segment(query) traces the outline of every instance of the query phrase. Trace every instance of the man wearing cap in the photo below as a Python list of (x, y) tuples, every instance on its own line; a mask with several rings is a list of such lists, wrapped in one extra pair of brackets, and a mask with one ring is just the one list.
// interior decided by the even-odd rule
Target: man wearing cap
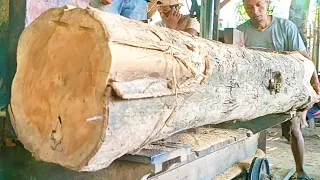
[(140, 21), (147, 20), (147, 4), (148, 0), (90, 0), (90, 6), (91, 6), (100, 10), (120, 15), (126, 17), (130, 19), (138, 20)]
[(157, 4), (158, 8), (162, 21), (161, 21), (155, 24), (162, 27), (165, 27), (176, 30), (188, 32), (189, 33), (196, 36), (199, 36), (200, 30), (200, 24), (197, 20), (196, 18), (192, 18), (188, 15), (181, 15), (180, 10), (180, 9), (183, 4), (184, 3), (180, 0), (158, 0)]
[[(244, 42), (246, 47), (263, 48), (270, 51), (275, 51), (279, 52), (286, 51), (297, 51), (309, 59), (308, 53), (297, 28), (294, 23), (289, 20), (280, 18), (274, 16), (268, 15), (267, 11), (269, 6), (269, 0), (243, 0), (245, 10), (250, 18), (248, 21), (236, 28), (244, 33)], [(293, 118), (285, 123), (285, 126), (288, 126), (287, 130), (291, 135), (291, 148), (293, 153), (296, 166), (297, 179), (304, 180), (313, 179), (308, 177), (304, 170), (303, 166), (304, 156), (304, 141), (300, 127), (301, 120), (301, 116)], [(311, 81), (312, 86), (318, 95), (319, 93), (319, 83), (318, 79), (317, 74), (313, 66), (314, 72)]]

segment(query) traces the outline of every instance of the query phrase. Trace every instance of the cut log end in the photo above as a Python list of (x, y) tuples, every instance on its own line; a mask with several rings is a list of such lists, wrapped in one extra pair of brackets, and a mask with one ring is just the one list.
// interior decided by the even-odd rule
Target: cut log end
[[(106, 103), (104, 99), (111, 58), (107, 42), (103, 41), (106, 35), (102, 26), (87, 10), (77, 9), (67, 11), (61, 8), (55, 9), (40, 16), (21, 36), (18, 52), (18, 69), (13, 86), (13, 94), (12, 101), (14, 113), (16, 115), (14, 125), (20, 140), (38, 159), (51, 162), (55, 162), (76, 170), (85, 165), (101, 143), (104, 135), (103, 131), (106, 126)], [(72, 15), (72, 18), (64, 18)]]

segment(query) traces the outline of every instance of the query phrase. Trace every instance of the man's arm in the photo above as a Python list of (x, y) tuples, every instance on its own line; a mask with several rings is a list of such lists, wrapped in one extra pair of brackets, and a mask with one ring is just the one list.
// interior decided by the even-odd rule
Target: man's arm
[(111, 4), (112, 2), (112, 0), (100, 0), (100, 2), (106, 5), (107, 4)]
[(221, 9), (232, 0), (224, 0), (224, 1), (220, 3), (220, 9)]
[[(317, 93), (318, 94), (320, 95), (320, 89), (319, 85), (320, 86), (317, 72), (315, 71), (317, 70), (315, 70), (310, 81), (311, 85), (313, 88)], [(311, 59), (307, 51), (305, 50), (303, 51), (299, 51), (300, 55), (301, 53), (302, 55), (310, 60), (311, 60)]]
[(98, 7), (100, 3), (104, 5), (107, 5), (112, 3), (112, 0), (89, 0), (89, 5), (95, 8), (99, 8)]
[(192, 28), (189, 28), (184, 31), (187, 32), (195, 36), (199, 36), (199, 34), (196, 30)]
[(197, 20), (196, 18), (190, 18), (189, 16), (188, 24), (185, 30), (187, 32), (195, 36), (199, 36), (200, 32), (200, 24)]
[(299, 53), (310, 60), (311, 60), (311, 59), (308, 52), (305, 50), (301, 50), (303, 51), (299, 51)]
[(148, 3), (147, 18), (147, 19), (151, 19), (153, 15), (157, 12), (158, 8), (157, 3), (158, 0), (150, 0), (152, 1)]
[[(301, 37), (298, 29), (295, 24), (290, 21), (289, 20), (288, 28), (288, 32), (289, 44), (293, 47), (289, 47), (290, 50), (297, 51), (305, 57), (311, 60), (311, 59), (308, 52), (307, 51), (303, 41)], [(315, 68), (315, 70), (310, 81), (311, 84), (315, 91), (320, 95), (320, 89), (319, 85), (318, 75)]]

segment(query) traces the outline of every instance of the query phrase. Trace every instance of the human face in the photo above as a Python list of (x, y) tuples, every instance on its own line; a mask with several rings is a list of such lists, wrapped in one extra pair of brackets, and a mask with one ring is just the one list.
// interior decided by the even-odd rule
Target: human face
[(158, 8), (158, 10), (160, 14), (166, 14), (164, 15), (168, 16), (171, 10), (171, 9), (176, 8), (178, 10), (180, 9), (181, 5), (179, 4), (175, 4), (173, 5), (161, 6), (161, 4)]
[(267, 0), (243, 0), (244, 6), (245, 9), (248, 15), (251, 19), (252, 20), (256, 23), (260, 23), (267, 20), (267, 12), (269, 4), (269, 1)]

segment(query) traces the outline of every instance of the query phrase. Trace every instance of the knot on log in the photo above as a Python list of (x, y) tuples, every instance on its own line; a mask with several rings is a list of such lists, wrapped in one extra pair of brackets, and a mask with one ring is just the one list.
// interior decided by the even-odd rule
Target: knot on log
[(270, 94), (275, 94), (279, 93), (282, 86), (283, 80), (281, 73), (282, 72), (277, 71), (273, 72), (271, 70), (267, 70), (270, 72), (270, 77), (269, 82), (268, 89), (270, 92)]

